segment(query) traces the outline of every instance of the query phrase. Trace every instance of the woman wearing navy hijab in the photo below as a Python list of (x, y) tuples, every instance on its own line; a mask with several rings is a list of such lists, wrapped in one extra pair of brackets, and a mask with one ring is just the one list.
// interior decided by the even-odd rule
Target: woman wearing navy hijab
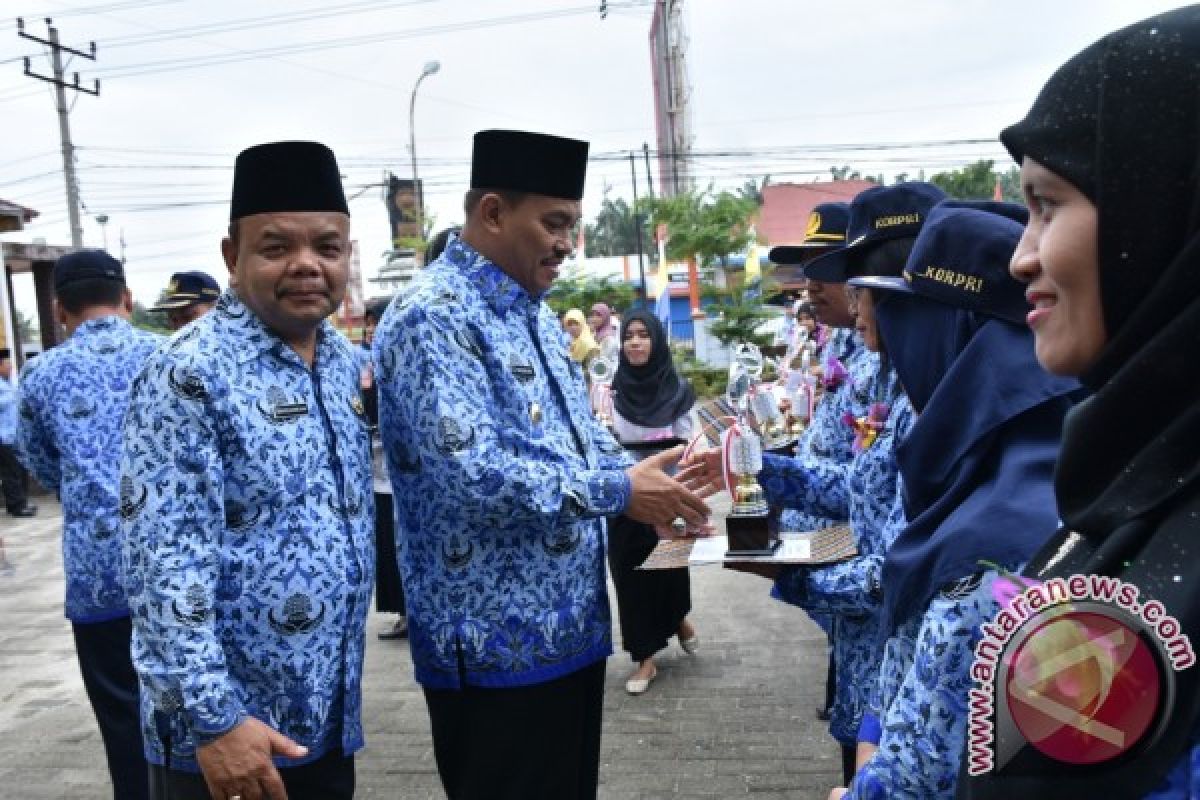
[(878, 746), (860, 767), (848, 790), (835, 790), (831, 797), (928, 800), (953, 797), (966, 730), (972, 652), (982, 624), (998, 611), (992, 594), (998, 568), (1018, 570), (1044, 542), (1056, 522), (1051, 483), (1061, 424), (1079, 384), (1046, 374), (1035, 361), (1031, 331), (1019, 324), (1028, 310), (1020, 286), (1007, 274), (1007, 264), (1022, 232), (1023, 208), (1009, 205), (944, 202), (932, 211), (914, 246), (903, 277), (858, 277), (849, 282), (864, 292), (898, 376), (918, 416), (908, 436), (896, 449), (909, 523), (889, 549), (883, 568), (883, 633), (888, 639), (878, 685), (859, 739)]
[[(1068, 417), (1054, 485), (1062, 527), (1024, 570), (1028, 581), (1045, 584), (1081, 574), (1119, 582), (1134, 600), (1092, 604), (1088, 619), (1068, 609), (1052, 622), (1061, 634), (1056, 642), (1030, 623), (1015, 633), (1031, 632), (1014, 655), (1017, 670), (1025, 648), (1058, 665), (1080, 640), (1093, 645), (1101, 633), (1114, 646), (1092, 647), (1090, 659), (1054, 670), (1053, 679), (1032, 686), (1034, 705), (1067, 710), (1062, 720), (1029, 736), (1028, 703), (1009, 704), (1017, 725), (991, 771), (962, 782), (967, 798), (1200, 798), (1200, 666), (1194, 663), (1200, 635), (1200, 345), (1200, 21), (1200, 6), (1191, 6), (1144, 20), (1105, 37), (1072, 58), (1049, 79), (1026, 118), (1005, 130), (1000, 138), (1018, 163), (1032, 218), (1010, 267), (1036, 306), (1029, 318), (1041, 364), (1054, 374), (1077, 375), (1093, 394)], [(1109, 724), (1107, 741), (1096, 735), (1092, 720)], [(1087, 688), (1087, 694), (1062, 695), (1062, 686)]]

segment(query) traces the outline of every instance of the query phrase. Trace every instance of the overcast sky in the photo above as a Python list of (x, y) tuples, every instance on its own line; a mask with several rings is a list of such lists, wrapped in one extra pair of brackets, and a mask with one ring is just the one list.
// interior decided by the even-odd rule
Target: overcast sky
[[(106, 214), (108, 248), (117, 253), (123, 231), (130, 283), (138, 299), (151, 303), (173, 270), (206, 268), (226, 283), (218, 245), (225, 226), (234, 155), (246, 146), (275, 139), (314, 138), (332, 146), (343, 167), (365, 274), (373, 276), (389, 243), (388, 216), (377, 187), (386, 169), (409, 177), (409, 95), (425, 62), (437, 59), (442, 69), (423, 83), (417, 99), (416, 132), (419, 168), (438, 227), (461, 221), (460, 199), (468, 181), (471, 134), (488, 127), (516, 127), (585, 138), (597, 155), (655, 146), (648, 34), (652, 3), (609, 0), (610, 13), (601, 20), (597, 0), (242, 0), (0, 0), (0, 113), (5, 129), (0, 157), (0, 197), (42, 212), (32, 226), (6, 239), (70, 243), (54, 98), (48, 86), (23, 75), (19, 56), (34, 55), (34, 70), (50, 73), (39, 46), (16, 36), (15, 16), (24, 15), (28, 32), (45, 37), (45, 16), (53, 16), (64, 45), (98, 44), (96, 63), (76, 58), (67, 69), (102, 79), (101, 96), (78, 95), (70, 119), (78, 157), (86, 245), (101, 246), (104, 234), (94, 217)], [(774, 182), (811, 180), (833, 164), (849, 163), (871, 173), (947, 169), (987, 156), (1008, 165), (999, 144), (837, 150), (846, 146), (993, 138), (1004, 125), (1020, 118), (1049, 74), (1069, 56), (1110, 30), (1183, 3), (1148, 0), (860, 0), (685, 0), (696, 175), (700, 185), (737, 186), (752, 176), (771, 174)], [(598, 209), (607, 184), (613, 196), (630, 196), (629, 163), (616, 158), (591, 165), (584, 213)], [(31, 314), (31, 290), (19, 280), (16, 305)], [(816, 152), (779, 151), (813, 145)], [(754, 155), (709, 156), (731, 150)]]

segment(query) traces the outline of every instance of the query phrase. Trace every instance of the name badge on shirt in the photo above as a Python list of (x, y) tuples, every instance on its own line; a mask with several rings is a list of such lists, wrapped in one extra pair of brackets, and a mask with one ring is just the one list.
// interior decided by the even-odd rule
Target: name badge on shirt
[(273, 409), (273, 413), (279, 420), (289, 420), (307, 415), (309, 411), (306, 400), (298, 402), (282, 403), (276, 405)]
[(259, 410), (269, 421), (278, 424), (295, 420), (309, 413), (307, 402), (303, 401), (291, 402), (269, 402), (259, 401), (258, 406)]

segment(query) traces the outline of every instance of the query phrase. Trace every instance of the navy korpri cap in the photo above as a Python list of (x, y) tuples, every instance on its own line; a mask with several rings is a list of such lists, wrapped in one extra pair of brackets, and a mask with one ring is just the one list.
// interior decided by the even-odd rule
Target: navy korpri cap
[(70, 253), (58, 259), (53, 268), (53, 287), (56, 292), (72, 284), (89, 280), (107, 280), (125, 286), (125, 275), (122, 263), (102, 249), (86, 249)]
[(544, 134), (507, 130), (485, 130), (474, 134), (470, 188), (528, 193), (579, 201), (583, 196), (589, 148), (588, 142)]
[(902, 277), (864, 276), (851, 278), (848, 283), (852, 286), (911, 293), (953, 306), (1023, 325), (1030, 308), (1025, 299), (1025, 286), (1010, 275), (1009, 265), (1028, 218), (1026, 208), (1011, 203), (991, 202), (947, 201), (934, 207), (916, 240)]
[(858, 194), (850, 204), (846, 246), (818, 258), (806, 264), (804, 270), (806, 277), (823, 282), (844, 283), (851, 276), (850, 260), (874, 245), (887, 240), (915, 236), (920, 230), (933, 206), (947, 198), (936, 185), (922, 182), (907, 182), (885, 187), (873, 187)]
[(242, 151), (236, 159), (230, 213), (231, 222), (258, 213), (323, 211), (349, 214), (338, 165), (333, 151), (321, 143), (304, 141), (286, 141), (257, 145)]
[(839, 202), (817, 204), (808, 215), (805, 237), (800, 244), (775, 246), (769, 251), (768, 258), (772, 263), (781, 265), (800, 264), (832, 249), (839, 248), (845, 245), (850, 204)]
[(188, 271), (173, 274), (161, 300), (158, 304), (148, 310), (153, 311), (166, 311), (186, 308), (195, 304), (216, 302), (220, 295), (220, 287), (213, 277), (203, 271)]

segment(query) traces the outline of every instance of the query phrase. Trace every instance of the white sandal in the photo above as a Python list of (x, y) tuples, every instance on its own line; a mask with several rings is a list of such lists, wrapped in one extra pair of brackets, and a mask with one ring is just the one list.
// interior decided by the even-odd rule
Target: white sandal
[(700, 640), (698, 635), (692, 634), (694, 635), (686, 639), (679, 637), (679, 642), (682, 649), (689, 655), (694, 655), (698, 650)]
[(655, 666), (649, 678), (630, 679), (626, 681), (625, 686), (626, 691), (631, 695), (640, 695), (646, 692), (653, 681), (657, 676), (657, 669)]

